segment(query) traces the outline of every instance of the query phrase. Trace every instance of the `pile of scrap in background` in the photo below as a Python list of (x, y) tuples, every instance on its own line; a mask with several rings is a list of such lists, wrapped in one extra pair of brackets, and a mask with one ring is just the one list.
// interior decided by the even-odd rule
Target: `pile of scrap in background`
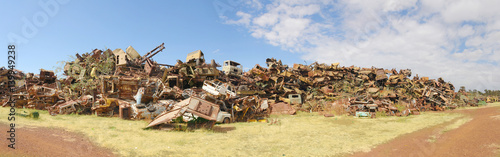
[[(309, 65), (295, 64), (291, 67), (273, 58), (266, 59), (266, 67), (256, 65), (250, 70), (244, 73), (241, 64), (230, 60), (224, 61), (222, 67), (213, 60), (207, 64), (202, 51), (198, 50), (187, 54), (185, 62), (179, 60), (173, 65), (157, 63), (151, 59), (164, 49), (164, 43), (141, 56), (131, 45), (127, 49), (103, 50), (96, 49), (89, 53), (75, 55), (75, 61), (67, 62), (64, 68), (65, 78), (57, 79), (53, 71), (41, 70), (39, 74), (25, 74), (20, 71), (15, 71), (16, 87), (15, 93), (9, 93), (1, 88), (3, 105), (10, 99), (16, 100), (16, 107), (49, 110), (50, 115), (65, 114), (94, 114), (100, 116), (117, 116), (124, 119), (151, 120), (150, 126), (171, 122), (177, 118), (191, 119), (201, 117), (210, 121), (224, 122), (251, 121), (263, 119), (271, 114), (293, 114), (297, 111), (334, 113), (373, 117), (377, 114), (404, 116), (430, 110), (440, 111), (461, 106), (477, 106), (477, 101), (467, 100), (465, 91), (455, 92), (454, 85), (440, 78), (436, 80), (417, 76), (410, 78), (412, 74), (410, 69), (399, 70), (378, 68), (342, 67), (338, 63), (330, 64), (313, 63)], [(0, 73), (0, 86), (6, 86), (6, 68), (1, 68)], [(498, 101), (498, 98), (489, 97), (487, 101), (491, 102)]]

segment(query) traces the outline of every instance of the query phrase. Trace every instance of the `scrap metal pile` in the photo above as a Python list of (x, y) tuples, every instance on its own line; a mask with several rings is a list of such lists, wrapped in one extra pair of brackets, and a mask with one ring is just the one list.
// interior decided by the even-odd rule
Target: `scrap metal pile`
[(125, 51), (121, 49), (109, 50), (100, 50), (96, 49), (89, 53), (77, 54), (74, 61), (67, 62), (64, 68), (65, 79), (57, 79), (53, 72), (42, 69), (39, 74), (15, 72), (16, 92), (8, 94), (5, 76), (8, 70), (0, 68), (2, 101), (5, 107), (7, 100), (16, 100), (16, 107), (20, 107), (48, 110), (51, 115), (64, 114), (93, 114), (101, 116), (117, 116), (124, 119), (141, 119), (152, 120), (148, 128), (180, 119), (184, 121), (195, 120), (199, 117), (214, 122), (257, 121), (265, 118), (270, 114), (294, 114), (297, 110), (312, 112), (331, 112), (335, 110), (336, 115), (345, 113), (361, 116), (375, 116), (375, 113), (390, 115), (404, 116), (428, 110), (440, 111), (449, 108), (458, 107), (453, 85), (440, 78), (436, 80), (417, 76), (410, 79), (412, 72), (408, 69), (401, 70), (376, 68), (342, 67), (338, 63), (330, 64), (315, 63), (308, 65), (294, 64), (292, 68), (273, 58), (266, 59), (266, 68), (259, 65), (244, 73), (240, 64), (230, 60), (223, 62), (222, 67), (213, 60), (209, 63), (205, 62), (204, 54), (199, 50), (189, 53), (185, 61), (177, 60), (176, 65), (160, 64), (151, 59), (165, 48), (162, 44), (142, 56), (130, 45)]
[(263, 90), (269, 97), (274, 99), (274, 102), (281, 101), (297, 104), (296, 108), (308, 111), (324, 111), (328, 106), (324, 101), (319, 105), (303, 105), (309, 102), (322, 101), (322, 100), (343, 102), (340, 99), (347, 99), (346, 103), (342, 103), (349, 113), (353, 115), (361, 111), (370, 112), (373, 117), (377, 111), (389, 115), (407, 115), (411, 113), (418, 114), (419, 111), (432, 110), (443, 110), (446, 108), (454, 108), (452, 101), (455, 96), (454, 87), (451, 83), (447, 83), (443, 79), (431, 80), (427, 77), (420, 78), (417, 76), (410, 79), (411, 71), (408, 69), (398, 71), (394, 69), (390, 70), (375, 68), (361, 68), (352, 66), (348, 67), (339, 67), (339, 63), (329, 64), (331, 65), (315, 63), (308, 65), (296, 64), (291, 68), (282, 65), (281, 62), (271, 58), (266, 61), (268, 68), (264, 68), (258, 65), (244, 75), (242, 80), (247, 80), (248, 87), (253, 90)]

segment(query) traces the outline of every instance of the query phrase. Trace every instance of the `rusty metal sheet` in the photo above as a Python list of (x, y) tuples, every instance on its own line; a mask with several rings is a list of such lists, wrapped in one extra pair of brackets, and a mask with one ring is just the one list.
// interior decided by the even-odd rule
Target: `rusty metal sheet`
[(281, 102), (279, 103), (271, 104), (270, 106), (271, 110), (271, 114), (288, 114), (292, 115), (296, 113), (296, 111), (291, 105), (286, 103)]
[(129, 106), (121, 106), (120, 104), (119, 109), (119, 117), (126, 120), (131, 119), (131, 107)]
[(128, 48), (127, 46), (126, 52), (129, 58), (131, 59), (135, 59), (140, 57), (139, 53), (131, 46), (129, 46)]
[(334, 87), (332, 85), (328, 85), (323, 87), (322, 86), (321, 91), (325, 94), (333, 93), (334, 91)]
[(176, 102), (172, 100), (160, 100), (156, 103), (152, 103), (147, 105), (137, 104), (132, 104), (130, 108), (131, 108), (131, 117), (135, 119), (154, 119), (162, 113), (168, 109), (169, 105), (173, 104)]
[(377, 88), (369, 88), (366, 90), (370, 93), (375, 93), (379, 91), (381, 89)]
[(388, 75), (387, 77), (386, 73), (384, 69), (377, 69), (375, 73), (376, 75), (376, 76), (375, 80), (379, 81), (381, 80), (388, 79)]
[(220, 111), (220, 107), (216, 104), (212, 103), (197, 97), (196, 97), (193, 96), (188, 99), (190, 100), (189, 105), (187, 109), (187, 112), (189, 112), (206, 119), (209, 120), (216, 120), (218, 112)]
[(324, 75), (324, 72), (320, 70), (312, 70), (314, 71), (309, 71), (308, 73), (308, 77), (320, 77)]
[(183, 112), (181, 112), (182, 110), (181, 106), (175, 106), (174, 109), (171, 110), (160, 115), (151, 122), (148, 124), (147, 128), (150, 127), (158, 125), (164, 123), (170, 122), (171, 120), (176, 118), (182, 115)]
[(216, 104), (207, 101), (197, 97), (193, 96), (191, 96), (191, 97), (180, 102), (174, 105), (173, 109), (169, 111), (165, 111), (150, 123), (147, 127), (155, 126), (163, 123), (170, 122), (171, 120), (183, 115), (186, 112), (191, 113), (195, 115), (203, 118), (209, 120), (215, 121), (220, 110), (220, 107)]

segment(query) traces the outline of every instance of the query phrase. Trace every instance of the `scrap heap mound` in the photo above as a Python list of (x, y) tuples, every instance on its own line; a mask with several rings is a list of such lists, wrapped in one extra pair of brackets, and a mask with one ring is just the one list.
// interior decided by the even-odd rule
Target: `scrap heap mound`
[[(358, 111), (375, 112), (380, 111), (390, 115), (399, 114), (407, 115), (411, 113), (417, 113), (423, 110), (442, 110), (456, 107), (452, 102), (455, 96), (454, 87), (451, 83), (447, 83), (441, 77), (437, 80), (432, 80), (427, 77), (420, 78), (416, 76), (410, 79), (411, 74), (411, 70), (407, 69), (398, 71), (394, 69), (390, 70), (375, 68), (361, 68), (352, 66), (348, 67), (339, 67), (339, 63), (335, 63), (330, 65), (314, 63), (310, 65), (295, 64), (292, 68), (281, 65), (281, 62), (274, 59), (267, 59), (268, 69), (257, 65), (244, 76), (252, 82), (252, 88), (256, 90), (263, 90), (277, 100), (286, 100), (287, 94), (290, 99), (294, 99), (289, 94), (297, 94), (305, 100), (306, 104), (311, 104), (316, 101), (338, 101), (344, 99), (346, 103), (342, 103), (349, 113), (354, 115)], [(305, 105), (299, 102), (297, 107), (303, 110), (312, 111), (322, 111), (329, 105)]]
[(89, 53), (77, 54), (75, 61), (67, 62), (64, 68), (65, 79), (57, 79), (53, 72), (42, 69), (39, 75), (24, 74), (20, 71), (15, 71), (16, 87), (14, 92), (7, 91), (6, 69), (0, 69), (2, 92), (2, 103), (5, 107), (9, 99), (16, 100), (16, 107), (22, 107), (48, 110), (51, 115), (76, 113), (81, 114), (95, 114), (101, 116), (118, 116), (124, 119), (142, 119), (153, 120), (149, 127), (171, 122), (180, 118), (185, 121), (196, 120), (198, 116), (211, 122), (253, 121), (262, 119), (270, 114), (294, 114), (297, 110), (312, 112), (344, 114), (373, 117), (378, 114), (405, 116), (429, 110), (439, 111), (464, 105), (477, 106), (477, 104), (459, 97), (465, 93), (456, 95), (454, 86), (440, 78), (436, 80), (417, 76), (410, 78), (412, 74), (410, 69), (398, 70), (392, 69), (349, 67), (340, 67), (339, 63), (329, 64), (314, 63), (309, 65), (294, 64), (292, 68), (273, 58), (266, 59), (267, 68), (259, 65), (244, 73), (240, 64), (233, 61), (225, 61), (222, 67), (213, 60), (209, 63), (205, 62), (204, 54), (199, 50), (189, 53), (185, 62), (178, 59), (176, 65), (161, 64), (150, 59), (165, 48), (162, 44), (142, 56), (130, 45), (125, 51), (121, 49), (109, 50), (100, 50), (96, 49)]

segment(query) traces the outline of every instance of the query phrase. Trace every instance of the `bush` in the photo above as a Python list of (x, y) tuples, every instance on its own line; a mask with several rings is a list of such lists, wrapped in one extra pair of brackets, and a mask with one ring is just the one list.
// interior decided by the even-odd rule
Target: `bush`
[(478, 105), (486, 105), (488, 104), (484, 101), (479, 101)]
[(376, 117), (387, 117), (387, 113), (383, 111), (378, 111), (375, 113)]

